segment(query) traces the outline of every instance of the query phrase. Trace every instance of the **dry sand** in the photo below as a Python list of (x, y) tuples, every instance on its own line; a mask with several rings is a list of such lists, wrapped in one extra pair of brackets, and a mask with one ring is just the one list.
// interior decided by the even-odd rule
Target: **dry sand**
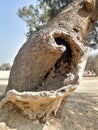
[(98, 130), (98, 77), (84, 77), (82, 81), (79, 88), (72, 94), (68, 100), (66, 105), (65, 108), (62, 119), (63, 121), (63, 123), (65, 130)]
[(5, 89), (8, 83), (8, 79), (9, 77), (10, 71), (0, 71), (0, 97), (2, 97), (4, 95)]
[[(58, 121), (63, 125), (61, 126), (65, 127), (58, 130), (98, 130), (98, 77), (84, 77), (78, 89), (73, 93), (72, 93), (67, 102), (65, 106), (64, 111), (62, 114), (62, 118)], [(7, 110), (7, 107), (11, 107), (10, 106), (6, 106), (6, 109), (4, 112), (3, 109), (0, 113), (0, 130), (42, 130), (43, 126), (33, 121), (28, 119), (28, 118), (23, 116), (21, 112), (15, 110), (13, 114), (12, 111), (9, 111), (9, 114), (6, 114)], [(0, 75), (0, 95), (2, 99), (2, 97), (7, 84), (7, 78), (3, 77)], [(53, 126), (53, 127), (47, 126), (49, 127), (48, 130), (57, 130), (57, 127), (59, 124), (57, 120), (55, 124), (55, 120), (52, 122)], [(5, 72), (6, 77), (8, 77), (9, 73), (10, 72)], [(0, 74), (3, 73), (4, 76), (4, 74), (2, 71)], [(3, 117), (2, 115), (3, 112)]]

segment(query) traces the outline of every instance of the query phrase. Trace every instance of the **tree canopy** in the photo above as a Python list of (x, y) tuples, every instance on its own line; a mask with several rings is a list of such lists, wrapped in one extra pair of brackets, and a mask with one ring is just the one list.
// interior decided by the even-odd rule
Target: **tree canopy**
[(0, 65), (0, 70), (10, 70), (11, 68), (11, 67), (10, 63), (2, 63), (4, 64)]
[(18, 11), (17, 15), (23, 20), (24, 20), (29, 30), (27, 33), (27, 38), (28, 38), (34, 33), (37, 31), (39, 31), (44, 26), (52, 19), (61, 11), (63, 10), (61, 9), (65, 9), (63, 8), (69, 4), (69, 3), (73, 1), (74, 0), (38, 0), (38, 3), (35, 7), (34, 5), (24, 6), (18, 10)]
[(97, 21), (93, 30), (91, 31), (93, 32), (90, 32), (87, 40), (87, 44), (86, 45), (94, 49), (97, 49), (98, 47), (98, 21)]

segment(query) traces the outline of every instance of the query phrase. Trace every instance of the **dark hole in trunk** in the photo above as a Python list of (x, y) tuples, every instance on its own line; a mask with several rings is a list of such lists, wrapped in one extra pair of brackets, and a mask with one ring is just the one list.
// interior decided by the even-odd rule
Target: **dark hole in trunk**
[(60, 58), (58, 59), (53, 68), (52, 68), (47, 72), (42, 81), (40, 86), (43, 86), (39, 88), (37, 89), (39, 90), (50, 90), (48, 91), (52, 90), (56, 90), (64, 85), (63, 84), (64, 79), (68, 76), (66, 75), (71, 72), (72, 56), (72, 50), (69, 43), (65, 41), (65, 39), (61, 37), (58, 37), (54, 38), (54, 39), (57, 45), (63, 45), (67, 48), (66, 49)]
[(60, 58), (61, 59), (58, 59), (55, 65), (55, 71), (56, 73), (59, 72), (62, 74), (64, 74), (64, 75), (70, 72), (71, 68), (72, 55), (72, 51), (70, 46), (68, 42), (64, 41), (66, 40), (61, 38), (62, 37), (57, 37), (56, 39), (55, 37), (55, 42), (59, 45), (63, 45), (67, 48), (66, 49)]

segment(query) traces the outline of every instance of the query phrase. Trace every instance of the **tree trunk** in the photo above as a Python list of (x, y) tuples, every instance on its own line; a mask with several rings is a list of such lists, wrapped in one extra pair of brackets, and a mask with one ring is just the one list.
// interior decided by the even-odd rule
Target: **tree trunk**
[[(98, 17), (98, 1), (96, 0), (76, 0), (66, 8), (55, 18), (42, 30), (35, 34), (22, 46), (17, 55), (14, 61), (14, 63), (11, 70), (9, 81), (6, 91), (6, 92), (9, 90), (14, 89), (20, 92), (28, 91), (32, 91), (32, 100), (35, 100), (35, 94), (37, 102), (39, 102), (38, 107), (32, 108), (34, 111), (33, 115), (36, 114), (35, 118), (37, 117), (38, 119), (44, 117), (42, 116), (47, 117), (53, 113), (56, 114), (59, 109), (60, 108), (60, 112), (62, 107), (59, 106), (62, 105), (67, 100), (63, 100), (63, 98), (66, 99), (65, 97), (69, 95), (72, 91), (76, 89), (79, 84), (80, 80), (81, 80), (85, 65), (87, 58), (87, 54), (84, 45), (89, 32), (90, 32), (94, 25)], [(22, 100), (21, 102), (22, 102), (24, 98), (24, 94), (16, 92), (12, 92), (10, 93), (14, 93), (12, 97), (16, 94), (16, 98), (10, 99), (11, 97), (9, 99), (23, 110), (22, 107), (17, 101), (18, 100), (20, 101), (17, 96), (20, 96)], [(44, 101), (44, 109), (40, 107), (43, 103)], [(31, 103), (30, 97), (28, 97), (28, 102), (30, 101)], [(36, 108), (38, 108), (37, 111), (36, 113)], [(33, 103), (37, 104), (33, 101), (32, 101)], [(40, 112), (40, 116), (38, 115)]]

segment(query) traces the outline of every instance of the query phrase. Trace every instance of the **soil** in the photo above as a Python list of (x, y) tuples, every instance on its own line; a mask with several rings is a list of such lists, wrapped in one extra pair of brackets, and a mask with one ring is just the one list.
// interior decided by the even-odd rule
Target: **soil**
[(72, 94), (68, 100), (64, 110), (64, 113), (62, 115), (62, 120), (65, 130), (98, 130), (98, 77), (84, 77), (78, 89)]
[[(10, 105), (6, 105), (3, 109), (0, 109), (0, 130), (51, 130), (49, 129), (54, 130), (98, 130), (98, 77), (84, 77), (78, 89), (74, 92), (71, 95), (67, 101), (67, 102), (65, 105), (64, 111), (62, 114), (62, 118), (60, 119), (56, 119), (54, 118), (49, 120), (49, 122), (45, 124), (41, 123), (37, 121), (31, 120), (24, 116), (18, 109), (13, 110), (11, 108), (9, 112), (7, 108), (12, 106), (14, 104), (10, 103)], [(7, 79), (0, 79), (0, 98), (2, 99), (4, 95), (4, 91), (6, 87), (7, 83)]]

